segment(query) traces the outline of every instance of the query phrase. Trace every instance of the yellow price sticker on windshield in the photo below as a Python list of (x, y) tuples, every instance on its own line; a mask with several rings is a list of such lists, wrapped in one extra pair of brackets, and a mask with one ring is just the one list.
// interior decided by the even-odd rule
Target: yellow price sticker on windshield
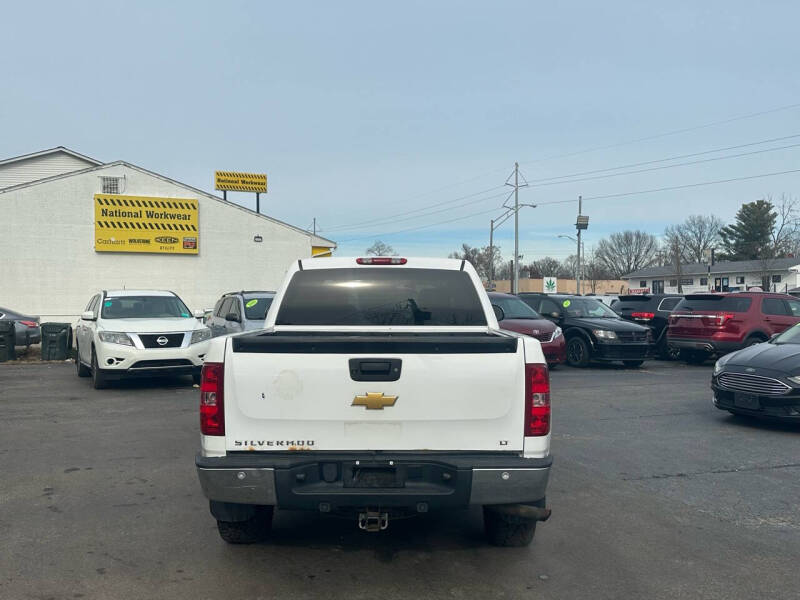
[(258, 303), (258, 299), (252, 299), (245, 304), (246, 308), (250, 308), (254, 306)]
[(570, 306), (571, 305), (571, 301), (569, 300), (564, 300), (562, 304), (563, 307), (566, 308)]

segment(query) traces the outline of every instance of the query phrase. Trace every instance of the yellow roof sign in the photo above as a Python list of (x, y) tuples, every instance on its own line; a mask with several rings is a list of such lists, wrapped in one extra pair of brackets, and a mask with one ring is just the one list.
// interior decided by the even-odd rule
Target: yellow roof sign
[(224, 171), (215, 171), (215, 189), (220, 190), (254, 192), (267, 193), (267, 174), (261, 174)]

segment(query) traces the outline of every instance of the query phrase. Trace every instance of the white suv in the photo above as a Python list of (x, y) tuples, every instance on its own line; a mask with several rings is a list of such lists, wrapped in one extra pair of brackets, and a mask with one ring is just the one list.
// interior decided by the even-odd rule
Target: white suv
[(145, 290), (104, 291), (91, 298), (75, 328), (77, 374), (81, 377), (92, 376), (95, 389), (104, 388), (108, 380), (137, 375), (190, 374), (199, 383), (201, 369), (211, 333), (173, 292)]

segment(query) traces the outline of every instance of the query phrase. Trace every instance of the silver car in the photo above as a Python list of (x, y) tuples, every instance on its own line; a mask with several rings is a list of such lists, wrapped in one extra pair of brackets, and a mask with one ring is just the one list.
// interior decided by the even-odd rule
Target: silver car
[(245, 331), (257, 330), (263, 328), (267, 311), (275, 296), (275, 291), (240, 291), (225, 294), (218, 300), (212, 312), (205, 322), (215, 337)]

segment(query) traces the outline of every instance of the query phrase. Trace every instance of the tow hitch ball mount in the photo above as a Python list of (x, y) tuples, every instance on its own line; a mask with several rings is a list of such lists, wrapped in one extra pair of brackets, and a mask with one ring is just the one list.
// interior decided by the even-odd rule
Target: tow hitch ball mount
[(368, 511), (366, 512), (359, 513), (358, 522), (359, 529), (369, 532), (376, 532), (386, 530), (389, 524), (389, 516), (387, 512)]

